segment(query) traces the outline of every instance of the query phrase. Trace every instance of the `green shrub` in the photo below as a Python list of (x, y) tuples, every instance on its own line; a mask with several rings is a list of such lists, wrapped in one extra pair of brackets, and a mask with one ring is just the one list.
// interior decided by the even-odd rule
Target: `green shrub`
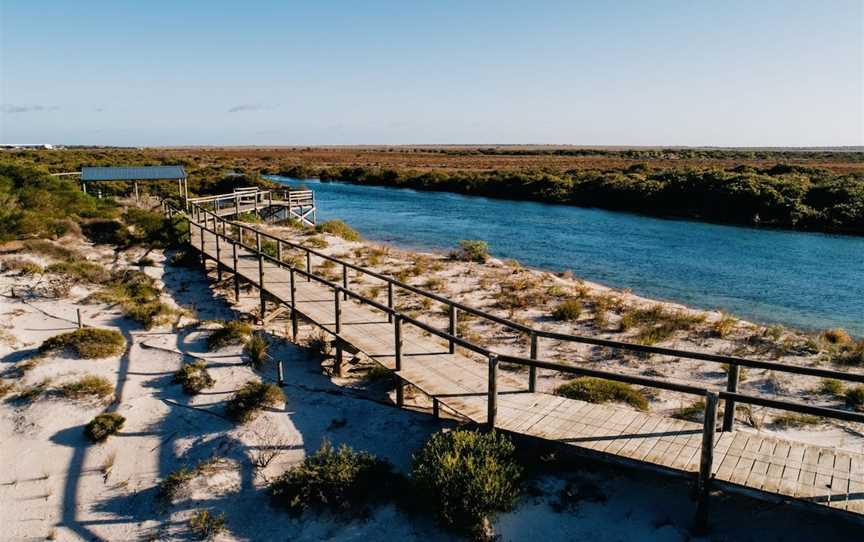
[(94, 375), (86, 375), (78, 379), (64, 384), (59, 387), (59, 393), (65, 397), (73, 399), (94, 398), (102, 398), (110, 396), (114, 391), (113, 385), (106, 378)]
[(831, 355), (832, 362), (840, 364), (858, 366), (864, 365), (864, 339), (856, 343), (847, 343), (834, 349), (834, 351)]
[(460, 261), (477, 262), (482, 263), (488, 260), (489, 256), (488, 244), (484, 241), (480, 240), (459, 240), (459, 248), (450, 254), (451, 258)]
[(412, 477), (422, 495), (444, 525), (466, 532), (477, 534), (492, 513), (509, 510), (518, 498), (522, 470), (514, 458), (515, 448), (507, 437), (497, 432), (484, 433), (460, 430), (434, 434), (419, 452), (413, 456)]
[(174, 374), (173, 381), (182, 385), (184, 392), (193, 395), (199, 393), (204, 389), (212, 387), (215, 383), (215, 381), (209, 372), (205, 363), (201, 361), (197, 361), (193, 363), (183, 364), (179, 370)]
[(639, 330), (635, 338), (636, 342), (649, 345), (664, 341), (672, 337), (676, 332), (689, 330), (706, 319), (705, 315), (692, 315), (685, 312), (668, 310), (659, 303), (648, 308), (633, 309), (625, 313), (620, 320), (620, 331), (625, 331), (636, 326)]
[(83, 233), (87, 239), (96, 244), (106, 244), (123, 246), (128, 244), (130, 236), (129, 232), (125, 225), (119, 221), (115, 220), (99, 220), (98, 219), (85, 222), (81, 225)]
[(211, 332), (207, 339), (207, 346), (210, 351), (217, 350), (230, 345), (241, 344), (245, 343), (252, 334), (252, 327), (249, 323), (238, 320), (220, 322), (222, 327)]
[(272, 501), (277, 505), (286, 509), (297, 516), (307, 510), (355, 511), (386, 495), (392, 481), (392, 468), (390, 464), (366, 452), (358, 452), (345, 445), (335, 448), (326, 439), (319, 450), (304, 459), (302, 463), (290, 469), (277, 478), (271, 485), (269, 490)]
[(70, 350), (82, 358), (89, 359), (104, 358), (122, 353), (126, 344), (125, 339), (121, 333), (115, 330), (95, 328), (83, 328), (60, 334), (45, 340), (39, 350), (43, 352), (58, 350)]
[(648, 409), (648, 401), (644, 395), (626, 383), (611, 381), (593, 377), (580, 377), (561, 385), (555, 390), (555, 394), (561, 396), (593, 403), (622, 402), (644, 411)]
[(254, 418), (261, 409), (274, 406), (285, 400), (284, 394), (279, 387), (273, 384), (252, 381), (248, 381), (237, 391), (227, 403), (226, 410), (228, 417), (237, 422), (245, 422)]
[(574, 299), (561, 302), (555, 309), (552, 314), (554, 319), (560, 321), (571, 321), (578, 320), (582, 312), (583, 307), (581, 301)]
[(114, 274), (103, 289), (87, 298), (89, 302), (117, 303), (122, 307), (124, 316), (141, 324), (147, 329), (159, 324), (166, 323), (175, 312), (170, 306), (160, 301), (161, 293), (154, 279), (142, 271), (134, 270), (124, 270)]
[(67, 261), (79, 260), (83, 257), (78, 251), (64, 246), (46, 239), (28, 239), (22, 243), (22, 251), (37, 254), (58, 260)]
[(260, 369), (268, 358), (268, 344), (263, 335), (256, 333), (249, 338), (244, 346), (244, 352), (248, 358), (252, 366)]
[(853, 409), (860, 411), (864, 411), (864, 384), (848, 389), (845, 393), (846, 404)]
[(190, 530), (195, 537), (200, 540), (211, 540), (226, 530), (224, 514), (213, 514), (207, 510), (198, 510), (189, 518), (189, 526)]
[(834, 397), (842, 397), (844, 392), (844, 386), (842, 381), (835, 379), (826, 378), (821, 380), (819, 388), (819, 392)]
[(319, 224), (314, 228), (318, 232), (326, 232), (344, 239), (348, 241), (360, 241), (362, 238), (358, 232), (341, 220), (329, 220)]
[(125, 422), (125, 418), (121, 415), (116, 413), (101, 413), (89, 422), (85, 428), (85, 435), (93, 442), (101, 442), (107, 439), (111, 435), (116, 434), (123, 426)]
[(711, 327), (712, 334), (716, 337), (723, 338), (727, 337), (734, 328), (738, 320), (729, 315), (723, 314), (719, 319), (714, 322)]

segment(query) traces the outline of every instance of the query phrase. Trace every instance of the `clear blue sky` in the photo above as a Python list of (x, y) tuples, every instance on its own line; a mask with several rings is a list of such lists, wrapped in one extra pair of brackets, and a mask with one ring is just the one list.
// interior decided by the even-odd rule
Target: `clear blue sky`
[(552, 143), (592, 145), (818, 146), (864, 144), (864, 5), (863, 1), (643, 1), (593, 2), (425, 1), (332, 2), (243, 1), (102, 1), (0, 0), (0, 142), (138, 145), (237, 144)]

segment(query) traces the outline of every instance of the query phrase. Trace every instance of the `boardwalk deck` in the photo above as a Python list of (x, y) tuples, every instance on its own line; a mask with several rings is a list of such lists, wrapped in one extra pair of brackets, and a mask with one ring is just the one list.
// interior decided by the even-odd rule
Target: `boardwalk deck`
[[(698, 473), (703, 425), (611, 405), (593, 404), (542, 393), (529, 392), (525, 380), (503, 371), (499, 377), (496, 428), (518, 434), (563, 443), (583, 452), (632, 463), (639, 462), (682, 474)], [(864, 517), (864, 454), (788, 441), (752, 432), (720, 432), (715, 440), (712, 470), (713, 482), (727, 489), (748, 490), (764, 496), (782, 496)], [(487, 366), (462, 352), (449, 353), (447, 344), (407, 324), (402, 331), (403, 345), (400, 378), (460, 416), (482, 425), (487, 421)], [(340, 337), (347, 344), (390, 369), (395, 368), (394, 324), (389, 321), (386, 313), (349, 299), (341, 301)], [(335, 332), (336, 319), (334, 292), (325, 285), (296, 276), (296, 311), (319, 326)], [(287, 305), (291, 298), (290, 271), (265, 260), (263, 292)], [(260, 288), (259, 257), (252, 251), (238, 246), (238, 276)], [(199, 228), (192, 228), (192, 246), (203, 251), (208, 259), (217, 260), (216, 236), (204, 231), (203, 245)], [(233, 252), (223, 239), (218, 258), (224, 268), (233, 269)]]

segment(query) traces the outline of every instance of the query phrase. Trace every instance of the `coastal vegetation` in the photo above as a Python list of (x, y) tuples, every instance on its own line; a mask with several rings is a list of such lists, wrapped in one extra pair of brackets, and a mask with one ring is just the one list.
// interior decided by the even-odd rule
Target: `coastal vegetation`
[(215, 383), (214, 379), (210, 374), (205, 363), (201, 361), (183, 364), (179, 370), (174, 374), (173, 381), (181, 385), (185, 393), (192, 395), (198, 394), (205, 389), (212, 387)]
[(271, 407), (285, 401), (284, 393), (277, 385), (248, 380), (229, 400), (226, 406), (226, 412), (229, 418), (240, 423), (250, 421), (257, 415), (259, 411), (267, 407)]
[(104, 441), (111, 435), (116, 434), (123, 426), (126, 420), (122, 415), (115, 413), (101, 413), (88, 423), (85, 428), (85, 434), (92, 442), (96, 443)]
[(494, 513), (508, 510), (515, 504), (520, 492), (522, 469), (515, 458), (515, 446), (505, 435), (494, 431), (486, 433), (463, 430), (455, 430), (434, 434), (419, 451), (414, 454), (411, 475), (423, 501), (434, 510), (440, 522), (446, 526), (480, 537)]
[(98, 359), (120, 354), (125, 347), (126, 342), (124, 337), (119, 331), (112, 329), (90, 328), (83, 328), (70, 332), (62, 333), (45, 340), (40, 347), (40, 352), (63, 351), (69, 351), (84, 359)]
[(339, 512), (358, 512), (366, 509), (390, 493), (394, 478), (391, 464), (367, 452), (356, 451), (344, 444), (338, 447), (333, 446), (325, 439), (320, 448), (314, 453), (305, 457), (303, 461), (280, 475), (269, 487), (270, 498), (274, 504), (287, 510), (294, 515), (299, 515), (308, 510)]
[(244, 344), (252, 334), (252, 327), (249, 323), (238, 320), (220, 322), (221, 327), (211, 332), (207, 338), (207, 345), (209, 350), (212, 351), (224, 348), (230, 345)]
[(555, 394), (568, 398), (594, 403), (620, 402), (628, 404), (642, 411), (648, 410), (648, 401), (644, 395), (629, 384), (592, 377), (580, 377), (555, 388)]

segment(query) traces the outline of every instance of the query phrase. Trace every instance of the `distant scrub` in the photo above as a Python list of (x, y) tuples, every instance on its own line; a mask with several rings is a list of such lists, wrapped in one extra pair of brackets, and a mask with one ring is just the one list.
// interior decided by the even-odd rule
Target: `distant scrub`
[(561, 385), (555, 390), (555, 394), (561, 396), (593, 403), (622, 402), (644, 411), (648, 409), (648, 402), (644, 395), (626, 383), (611, 381), (593, 377), (580, 377)]
[(84, 328), (60, 334), (46, 339), (40, 347), (40, 351), (44, 352), (62, 350), (68, 350), (85, 359), (97, 359), (117, 355), (123, 352), (126, 342), (122, 334), (116, 330), (95, 328)]
[(65, 177), (53, 177), (38, 169), (31, 167), (0, 163), (0, 241), (38, 237), (57, 238), (75, 229), (75, 222), (87, 218), (111, 218), (117, 216), (117, 206), (111, 200), (101, 200), (83, 193), (75, 181)]
[(488, 245), (485, 241), (479, 240), (460, 240), (458, 249), (451, 252), (450, 257), (455, 260), (484, 263), (489, 257), (489, 250)]
[(686, 217), (717, 222), (848, 233), (864, 236), (864, 175), (859, 173), (837, 174), (827, 170), (802, 166), (778, 164), (764, 169), (743, 165), (727, 169), (716, 168), (655, 170), (635, 165), (629, 168), (609, 171), (591, 170), (573, 170), (563, 173), (521, 170), (477, 171), (418, 171), (406, 169), (383, 169), (371, 167), (335, 167), (293, 172), (285, 169), (283, 175), (301, 173), (327, 180), (336, 180), (358, 184), (379, 185), (437, 191), (445, 191), (490, 197), (540, 201), (637, 212), (652, 215)]

